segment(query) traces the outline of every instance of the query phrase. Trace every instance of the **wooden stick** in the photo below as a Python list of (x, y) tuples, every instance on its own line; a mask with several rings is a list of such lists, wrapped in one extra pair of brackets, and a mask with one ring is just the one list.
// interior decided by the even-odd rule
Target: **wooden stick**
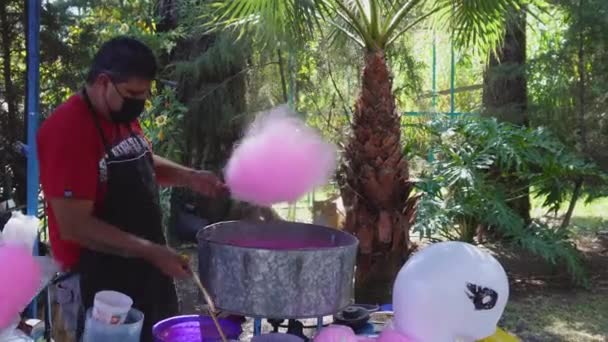
[(198, 276), (193, 270), (192, 275), (197, 285), (205, 298), (208, 305), (208, 311), (218, 331), (223, 342), (227, 342), (226, 337), (220, 325), (215, 313), (217, 312), (215, 305), (211, 297)]

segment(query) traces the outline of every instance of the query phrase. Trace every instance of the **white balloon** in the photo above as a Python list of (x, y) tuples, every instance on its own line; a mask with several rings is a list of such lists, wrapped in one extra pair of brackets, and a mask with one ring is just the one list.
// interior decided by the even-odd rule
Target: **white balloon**
[(495, 332), (498, 321), (502, 315), (509, 296), (509, 287), (507, 275), (500, 263), (491, 255), (472, 245), (461, 242), (441, 242), (425, 248), (410, 258), (400, 271), (395, 282), (393, 291), (394, 323), (396, 329), (414, 342), (434, 342), (475, 341), (490, 336)]

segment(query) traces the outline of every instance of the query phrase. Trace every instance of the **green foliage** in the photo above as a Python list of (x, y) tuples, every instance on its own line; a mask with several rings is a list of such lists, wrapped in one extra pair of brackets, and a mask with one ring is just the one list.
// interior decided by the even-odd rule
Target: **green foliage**
[(553, 229), (537, 223), (527, 227), (522, 218), (507, 205), (507, 194), (517, 197), (524, 194), (524, 189), (505, 188), (505, 181), (496, 182), (496, 179), (526, 179), (531, 183), (534, 197), (548, 197), (544, 204), (548, 209), (560, 205), (573, 190), (575, 181), (578, 177), (593, 178), (597, 183), (608, 184), (608, 177), (594, 165), (585, 163), (545, 130), (520, 128), (491, 119), (466, 117), (454, 119), (437, 119), (431, 123), (429, 130), (433, 136), (435, 158), (422, 174), (419, 188), (425, 193), (419, 205), (415, 230), (428, 237), (435, 235), (445, 238), (473, 242), (478, 226), (492, 227), (505, 238), (541, 256), (551, 263), (564, 263), (577, 282), (585, 280), (580, 258), (573, 244), (568, 241), (567, 231)]
[(608, 119), (605, 114), (605, 109), (608, 102), (608, 49), (608, 23), (606, 19), (608, 12), (608, 2), (601, 0), (572, 1), (568, 0), (555, 0), (553, 6), (545, 13), (540, 14), (542, 22), (536, 29), (529, 30), (532, 43), (529, 49), (528, 84), (531, 113), (531, 124), (549, 127), (562, 141), (572, 146), (603, 168), (608, 170)]
[(154, 152), (172, 160), (181, 160), (183, 157), (184, 145), (182, 125), (183, 120), (188, 108), (177, 100), (175, 90), (169, 87), (163, 87), (160, 92), (154, 96), (140, 119), (140, 123), (145, 134), (152, 144)]
[(22, 157), (13, 147), (16, 141), (23, 141), (24, 124), (22, 107), (25, 91), (25, 72), (26, 68), (25, 41), (24, 36), (20, 35), (22, 31), (22, 24), (23, 2), (19, 1), (10, 0), (0, 3), (0, 124), (0, 201), (7, 198), (16, 199), (18, 203), (23, 203), (25, 195), (25, 169), (22, 163)]
[(327, 3), (323, 0), (235, 0), (233, 1), (212, 1), (208, 4), (203, 4), (206, 10), (200, 11), (202, 18), (208, 18), (208, 13), (212, 13), (213, 21), (204, 20), (204, 27), (209, 30), (222, 29), (229, 29), (238, 33), (238, 38), (252, 34), (264, 45), (270, 44), (287, 43), (292, 46), (301, 46), (309, 39), (313, 37), (318, 21), (318, 15), (322, 15), (327, 9)]
[[(157, 20), (153, 2), (141, 0), (133, 1), (118, 1), (86, 2), (70, 0), (63, 0), (45, 4), (45, 28), (41, 37), (42, 47), (47, 56), (41, 66), (41, 102), (44, 109), (42, 114), (49, 114), (53, 108), (83, 86), (86, 73), (93, 55), (102, 43), (116, 35), (128, 35), (138, 38), (150, 46), (158, 55), (171, 52), (177, 42), (183, 35), (180, 30), (158, 32), (156, 28)], [(183, 119), (184, 107), (176, 99), (174, 90), (164, 87), (159, 83), (159, 93), (147, 106), (148, 110), (142, 119), (142, 124), (157, 153), (170, 157), (180, 156), (183, 150), (183, 144), (177, 123)]]
[[(334, 46), (330, 48), (331, 42), (327, 40), (319, 40), (308, 43), (307, 48), (297, 52), (296, 58), (297, 72), (294, 76), (296, 83), (296, 107), (299, 112), (305, 113), (308, 123), (324, 132), (327, 137), (340, 144), (345, 137), (352, 113), (352, 105), (357, 95), (359, 82), (358, 78), (361, 62), (358, 49), (351, 45)], [(331, 28), (325, 26), (325, 32)]]
[[(122, 1), (116, 0), (98, 1), (58, 0), (42, 2), (40, 42), (40, 113), (43, 118), (50, 114), (53, 109), (84, 85), (84, 79), (92, 57), (98, 47), (106, 40), (117, 35), (129, 35), (137, 37), (149, 44), (158, 53), (169, 52), (182, 35), (179, 30), (164, 32), (157, 32), (156, 27), (155, 2), (146, 0)], [(9, 48), (9, 53), (0, 53), (1, 61), (10, 60), (2, 74), (0, 89), (4, 90), (11, 79), (15, 97), (5, 97), (4, 91), (0, 92), (0, 102), (10, 100), (11, 104), (9, 112), (0, 111), (0, 136), (9, 140), (0, 139), (0, 149), (8, 160), (1, 158), (0, 182), (7, 185), (0, 185), (4, 189), (14, 187), (18, 196), (18, 201), (23, 203), (25, 191), (25, 160), (13, 150), (10, 144), (15, 140), (25, 141), (23, 108), (25, 89), (25, 63), (26, 57), (23, 1), (3, 1), (1, 7), (7, 10), (8, 20), (3, 20), (1, 30), (8, 35), (0, 35), (1, 44)], [(5, 172), (4, 167), (7, 163), (11, 165), (9, 172)]]
[(158, 54), (170, 52), (175, 45), (175, 41), (182, 37), (182, 33), (178, 30), (163, 32), (156, 31), (157, 20), (152, 2), (143, 0), (127, 1), (111, 0), (100, 2), (87, 2), (72, 0), (61, 0), (45, 3), (43, 15), (43, 29), (41, 35), (41, 49), (44, 53), (41, 68), (41, 105), (43, 114), (48, 114), (58, 105), (82, 86), (92, 57), (102, 43), (116, 35), (127, 35), (135, 37), (145, 42)]
[(306, 1), (292, 0), (288, 1), (266, 0), (216, 0), (210, 6), (214, 12), (214, 20), (207, 26), (210, 30), (231, 29), (239, 33), (239, 37), (249, 34), (253, 34), (267, 44), (275, 46), (282, 43), (294, 47), (301, 47), (312, 37), (321, 19), (327, 21), (352, 42), (369, 51), (378, 51), (385, 50), (399, 39), (403, 34), (429, 18), (434, 17), (435, 23), (449, 29), (454, 34), (456, 41), (465, 47), (477, 46), (483, 51), (488, 51), (496, 46), (502, 37), (504, 30), (505, 16), (511, 11), (530, 1), (519, 0), (496, 0), (491, 2), (483, 0), (468, 1), (437, 0), (426, 2), (419, 0), (378, 1), (374, 0), (322, 0)]

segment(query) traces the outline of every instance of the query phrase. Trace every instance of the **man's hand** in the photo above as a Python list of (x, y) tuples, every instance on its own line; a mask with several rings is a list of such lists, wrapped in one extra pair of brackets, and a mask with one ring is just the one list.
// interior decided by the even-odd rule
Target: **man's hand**
[(187, 259), (185, 259), (180, 255), (168, 247), (160, 245), (151, 245), (149, 250), (146, 254), (146, 259), (158, 268), (165, 274), (170, 277), (180, 279), (184, 279), (191, 276), (190, 266)]
[(193, 190), (207, 196), (212, 197), (216, 197), (227, 194), (228, 190), (226, 186), (217, 176), (212, 173), (208, 171), (200, 170), (202, 171), (193, 171), (189, 174), (187, 182), (188, 187)]

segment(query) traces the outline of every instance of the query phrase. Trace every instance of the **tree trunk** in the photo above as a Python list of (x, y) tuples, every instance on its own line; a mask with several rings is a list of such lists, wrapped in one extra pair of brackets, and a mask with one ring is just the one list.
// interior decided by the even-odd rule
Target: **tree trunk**
[[(581, 28), (578, 35), (579, 42), (577, 67), (579, 76), (578, 89), (578, 114), (577, 119), (580, 149), (583, 154), (588, 155), (589, 153), (586, 122), (586, 87), (585, 48), (585, 34), (582, 27)], [(580, 23), (584, 20), (583, 16), (584, 0), (580, 0), (578, 9), (579, 19)]]
[(289, 96), (287, 86), (286, 76), (284, 63), (282, 54), (280, 49), (277, 49), (278, 66), (279, 74), (281, 82), (283, 98), (283, 103), (287, 103), (289, 99)]
[(361, 93), (356, 103), (352, 123), (352, 133), (347, 144), (339, 178), (342, 195), (346, 210), (345, 229), (358, 237), (360, 244), (356, 281), (356, 301), (362, 303), (382, 303), (390, 299), (392, 283), (397, 272), (407, 257), (409, 244), (409, 231), (415, 215), (415, 205), (416, 199), (410, 196), (413, 186), (409, 181), (408, 163), (402, 151), (400, 119), (395, 109), (396, 105), (392, 90), (392, 81), (383, 52), (370, 52), (365, 57), (365, 66), (363, 70)]
[[(509, 16), (504, 40), (496, 55), (492, 54), (484, 76), (483, 103), (485, 116), (495, 117), (500, 121), (507, 122), (521, 126), (527, 126), (529, 122), (527, 111), (527, 81), (525, 72), (526, 54), (526, 12), (522, 10)], [(515, 198), (507, 203), (519, 215), (527, 225), (531, 222), (530, 210), (529, 185), (514, 175), (500, 180), (504, 187), (507, 198)], [(509, 193), (509, 189), (524, 189), (517, 193)]]
[(563, 232), (569, 227), (574, 211), (577, 202), (580, 197), (583, 183), (583, 178), (581, 177), (576, 180), (574, 189), (573, 194), (566, 213), (561, 224), (560, 228)]

